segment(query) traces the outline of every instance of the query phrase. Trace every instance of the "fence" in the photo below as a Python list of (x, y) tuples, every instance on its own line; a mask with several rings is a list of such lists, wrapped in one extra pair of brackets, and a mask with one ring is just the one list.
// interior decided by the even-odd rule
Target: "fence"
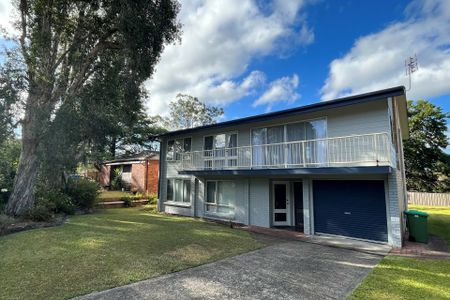
[(432, 193), (412, 192), (408, 192), (408, 203), (410, 204), (417, 205), (440, 206), (450, 206), (450, 193)]

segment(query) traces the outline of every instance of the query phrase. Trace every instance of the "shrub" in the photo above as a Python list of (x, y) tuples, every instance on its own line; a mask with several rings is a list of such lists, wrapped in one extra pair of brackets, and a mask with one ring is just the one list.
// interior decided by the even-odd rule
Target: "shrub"
[(51, 210), (47, 207), (45, 203), (35, 203), (37, 204), (33, 207), (27, 210), (25, 214), (25, 218), (38, 222), (46, 222), (50, 221), (53, 217), (54, 216)]
[(8, 190), (4, 189), (0, 189), (0, 211), (1, 213), (4, 209), (9, 198), (10, 192)]
[(124, 206), (127, 207), (132, 207), (134, 206), (133, 199), (134, 201), (134, 197), (132, 196), (126, 196), (121, 198), (121, 201), (124, 201)]
[(0, 214), (0, 231), (1, 233), (3, 229), (7, 228), (7, 227), (15, 222), (15, 219), (11, 217), (4, 214)]
[(70, 196), (60, 191), (56, 190), (41, 190), (36, 193), (37, 202), (48, 208), (48, 210), (54, 213), (62, 213), (71, 215), (75, 213), (76, 207), (72, 200)]
[(73, 202), (77, 206), (82, 209), (89, 209), (93, 208), (97, 200), (99, 192), (99, 188), (97, 183), (91, 181), (86, 179), (82, 179), (74, 181), (69, 181), (66, 186), (65, 193), (70, 196)]
[(148, 203), (148, 204), (155, 205), (157, 204), (157, 195), (155, 194), (150, 194), (147, 198), (149, 202)]
[(122, 180), (122, 174), (120, 169), (116, 168), (113, 172), (113, 178), (111, 181), (111, 189), (114, 190), (120, 190), (125, 187), (124, 186)]

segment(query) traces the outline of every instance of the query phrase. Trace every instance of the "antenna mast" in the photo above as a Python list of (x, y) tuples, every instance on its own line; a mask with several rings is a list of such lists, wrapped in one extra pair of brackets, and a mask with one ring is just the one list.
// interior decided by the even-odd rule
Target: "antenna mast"
[(415, 54), (414, 57), (409, 57), (409, 58), (405, 60), (405, 64), (406, 76), (408, 76), (409, 82), (409, 86), (407, 90), (408, 92), (411, 88), (411, 80), (412, 74), (418, 70), (418, 62), (417, 57)]

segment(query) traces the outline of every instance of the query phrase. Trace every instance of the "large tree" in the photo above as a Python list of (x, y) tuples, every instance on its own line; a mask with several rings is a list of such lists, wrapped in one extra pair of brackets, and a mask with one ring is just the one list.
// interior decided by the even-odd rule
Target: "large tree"
[(447, 134), (447, 120), (450, 115), (442, 111), (442, 109), (425, 100), (419, 100), (415, 103), (412, 101), (408, 101), (408, 110), (410, 137), (404, 144), (405, 160), (405, 165), (408, 190), (428, 192), (436, 192), (447, 190), (445, 178), (449, 175), (448, 156), (443, 150), (449, 145)]
[(169, 104), (170, 112), (170, 116), (163, 121), (166, 128), (173, 129), (182, 129), (191, 128), (204, 125), (216, 123), (217, 119), (222, 116), (224, 112), (222, 108), (214, 106), (210, 106), (202, 102), (196, 97), (184, 94), (178, 94), (175, 100)]
[(24, 117), (22, 121), (22, 149), (17, 173), (14, 183), (14, 188), (6, 209), (9, 215), (22, 215), (34, 202), (33, 188), (35, 184), (38, 167), (38, 153), (43, 141), (51, 129), (52, 122), (57, 119), (62, 107), (71, 101), (76, 108), (78, 97), (91, 81), (94, 73), (106, 65), (104, 60), (112, 62), (116, 59), (114, 53), (120, 53), (123, 58), (123, 71), (128, 75), (125, 85), (130, 94), (136, 93), (144, 80), (151, 76), (165, 44), (173, 42), (178, 36), (180, 27), (176, 20), (180, 4), (174, 0), (113, 0), (19, 0), (17, 6), (20, 18), (16, 24), (20, 34), (18, 40), (26, 67), (26, 75), (28, 83), (27, 96), (24, 107)]

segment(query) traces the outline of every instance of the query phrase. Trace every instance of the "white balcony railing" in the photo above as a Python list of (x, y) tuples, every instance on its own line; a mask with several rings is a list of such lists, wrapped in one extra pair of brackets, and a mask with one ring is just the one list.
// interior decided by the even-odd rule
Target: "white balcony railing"
[(185, 171), (192, 170), (223, 170), (246, 169), (277, 168), (298, 168), (331, 167), (378, 166), (395, 166), (395, 155), (388, 133), (369, 134), (309, 140), (271, 144), (247, 146), (188, 152), (181, 154), (181, 169)]

